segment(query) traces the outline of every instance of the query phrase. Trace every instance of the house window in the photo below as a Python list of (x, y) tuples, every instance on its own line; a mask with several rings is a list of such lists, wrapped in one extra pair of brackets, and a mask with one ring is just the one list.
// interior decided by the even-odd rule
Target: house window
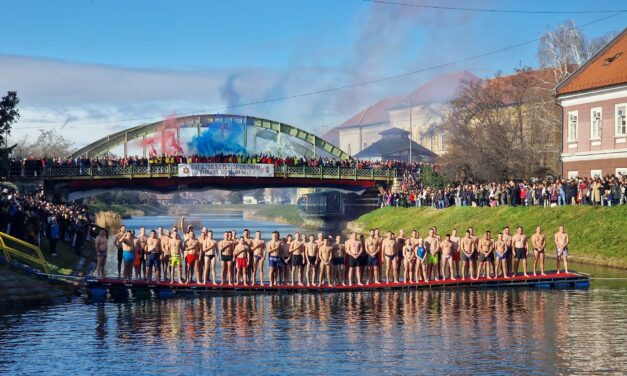
[(616, 136), (625, 136), (627, 133), (627, 104), (620, 104), (616, 106)]
[(619, 177), (627, 176), (627, 168), (616, 168), (616, 172), (615, 175)]
[(602, 109), (600, 108), (593, 108), (591, 111), (591, 139), (596, 140), (601, 138), (602, 124)]
[(578, 175), (578, 171), (574, 171), (570, 170), (572, 171), (568, 171), (567, 176), (568, 174), (568, 179), (570, 179), (577, 178), (579, 174)]
[(575, 111), (573, 112), (569, 112), (568, 115), (568, 141), (577, 141), (578, 129), (578, 113), (579, 112)]
[(590, 177), (594, 178), (598, 178), (602, 177), (602, 170), (591, 170), (590, 175)]

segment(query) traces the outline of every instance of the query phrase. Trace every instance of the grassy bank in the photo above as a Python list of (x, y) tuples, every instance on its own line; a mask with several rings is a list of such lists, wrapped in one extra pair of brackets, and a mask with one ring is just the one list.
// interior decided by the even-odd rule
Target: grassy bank
[(249, 217), (254, 219), (269, 220), (276, 222), (295, 225), (296, 226), (302, 226), (304, 222), (300, 216), (296, 205), (259, 205), (254, 210), (249, 216)]
[(383, 230), (393, 230), (403, 229), (407, 232), (416, 229), (425, 236), (429, 227), (436, 226), (440, 234), (444, 234), (456, 227), (461, 237), (467, 227), (472, 227), (480, 234), (487, 230), (491, 230), (494, 236), (506, 225), (513, 229), (519, 225), (524, 226), (526, 234), (531, 235), (537, 225), (541, 225), (548, 237), (549, 255), (554, 253), (553, 235), (560, 224), (564, 225), (571, 238), (569, 250), (573, 260), (588, 263), (627, 268), (627, 232), (625, 228), (627, 221), (627, 204), (618, 207), (610, 208), (604, 207), (572, 206), (552, 208), (534, 207), (524, 207), (512, 208), (508, 207), (488, 208), (455, 207), (442, 210), (437, 210), (430, 208), (385, 208), (376, 210), (361, 217), (353, 223), (354, 227), (362, 231), (377, 227)]

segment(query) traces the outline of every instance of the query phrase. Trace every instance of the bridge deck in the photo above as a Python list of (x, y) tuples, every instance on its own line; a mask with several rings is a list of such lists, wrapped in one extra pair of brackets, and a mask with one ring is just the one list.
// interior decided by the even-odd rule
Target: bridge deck
[(472, 288), (498, 288), (521, 287), (546, 288), (585, 288), (589, 287), (590, 276), (579, 272), (561, 273), (549, 272), (546, 276), (526, 277), (521, 275), (511, 278), (498, 278), (494, 279), (480, 278), (476, 280), (454, 280), (421, 282), (417, 283), (390, 283), (344, 286), (330, 286), (324, 284), (320, 287), (312, 286), (298, 286), (282, 285), (278, 286), (258, 285), (248, 286), (240, 285), (206, 285), (194, 283), (184, 284), (164, 282), (160, 283), (137, 280), (131, 281), (125, 281), (113, 278), (95, 279), (88, 279), (86, 283), (90, 295), (97, 297), (105, 297), (108, 291), (112, 297), (128, 296), (129, 290), (135, 296), (147, 296), (153, 293), (158, 297), (171, 297), (179, 295), (194, 295), (198, 294), (221, 295), (257, 293), (279, 293), (283, 292), (296, 293), (359, 291), (394, 290), (411, 290), (444, 288), (449, 289)]

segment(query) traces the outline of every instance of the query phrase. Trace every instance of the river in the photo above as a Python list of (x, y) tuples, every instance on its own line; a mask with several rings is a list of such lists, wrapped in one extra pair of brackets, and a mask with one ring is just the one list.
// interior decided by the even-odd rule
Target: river
[[(96, 303), (80, 296), (67, 303), (14, 312), (0, 312), (0, 374), (20, 375), (25, 374), (135, 375), (152, 374), (336, 374), (350, 372), (357, 374), (468, 374), (494, 375), (515, 374), (565, 375), (578, 374), (623, 374), (627, 366), (627, 279), (627, 271), (573, 264), (571, 269), (592, 273), (595, 278), (587, 290), (535, 290), (531, 289), (356, 292), (328, 294), (295, 294), (217, 297), (200, 297)], [(290, 226), (244, 219), (237, 213), (213, 213), (199, 219), (218, 234), (228, 229), (258, 229), (267, 234), (276, 229), (284, 233), (297, 230)], [(176, 219), (171, 217), (144, 217), (125, 221), (129, 227), (170, 227)], [(108, 265), (108, 271), (113, 272), (116, 265)]]

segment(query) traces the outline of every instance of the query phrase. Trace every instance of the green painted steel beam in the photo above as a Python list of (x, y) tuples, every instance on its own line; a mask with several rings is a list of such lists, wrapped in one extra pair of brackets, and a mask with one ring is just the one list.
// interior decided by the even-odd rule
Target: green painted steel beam
[[(96, 156), (112, 149), (122, 144), (166, 129), (191, 128), (196, 128), (198, 133), (200, 128), (199, 123), (212, 123), (218, 121), (229, 123), (235, 123), (273, 131), (284, 134), (303, 141), (320, 149), (339, 159), (351, 159), (350, 155), (331, 143), (311, 133), (287, 124), (256, 117), (224, 114), (206, 114), (181, 117), (174, 119), (174, 124), (169, 124), (166, 128), (163, 121), (139, 125), (128, 129), (117, 132), (94, 142), (78, 150), (70, 155), (71, 158)], [(304, 151), (307, 148), (297, 148)], [(311, 151), (307, 154), (312, 154)]]

